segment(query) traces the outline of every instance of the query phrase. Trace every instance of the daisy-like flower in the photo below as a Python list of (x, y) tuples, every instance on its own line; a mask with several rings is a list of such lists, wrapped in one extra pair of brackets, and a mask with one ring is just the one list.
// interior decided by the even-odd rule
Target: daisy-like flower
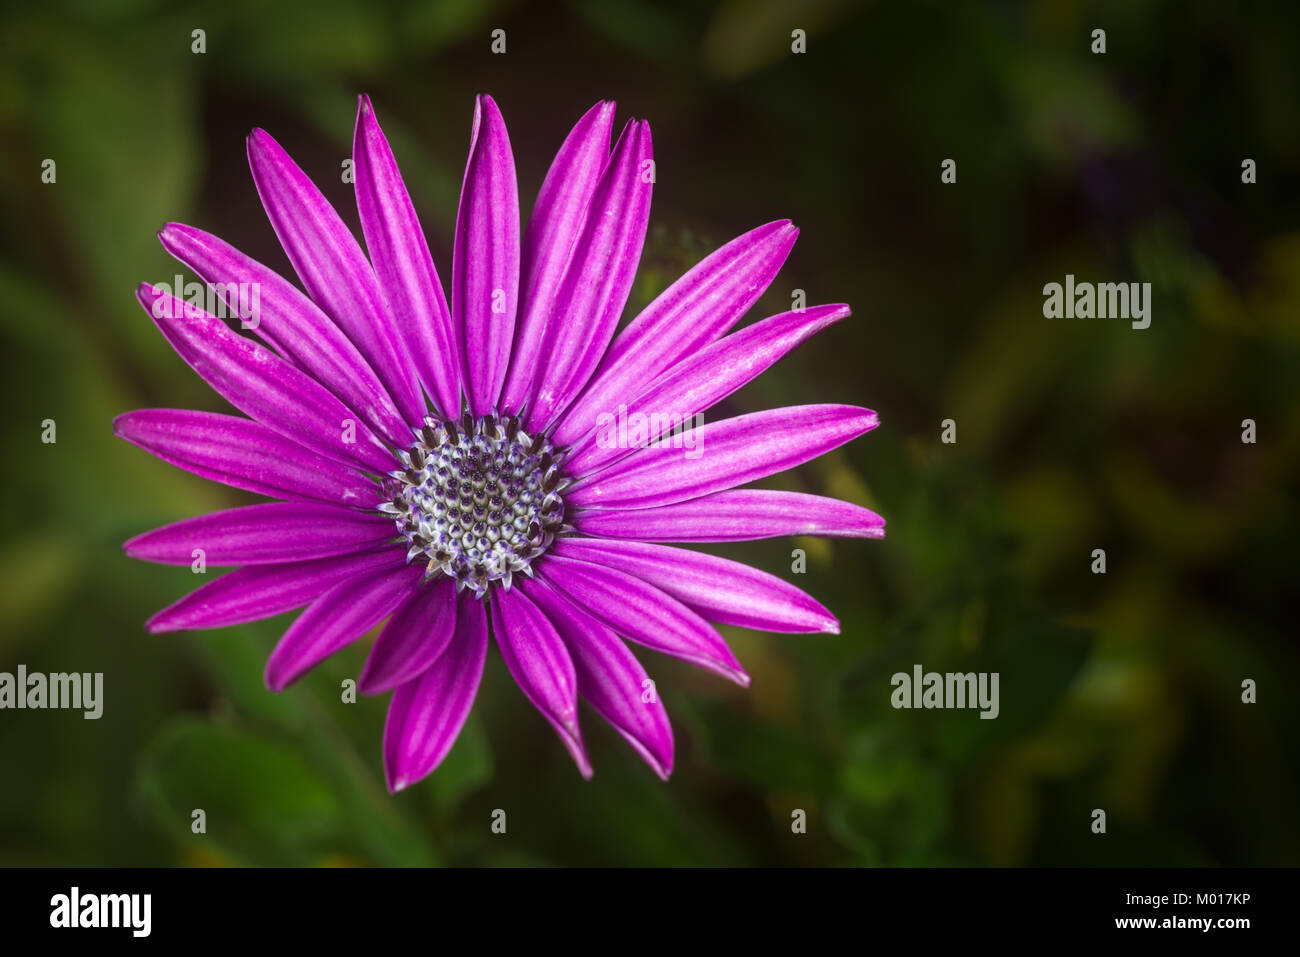
[(137, 297), (181, 358), (246, 418), (200, 411), (140, 410), (117, 418), (115, 433), (174, 466), (278, 501), (215, 512), (145, 533), (124, 544), (131, 557), (166, 563), (238, 566), (150, 618), (153, 633), (229, 626), (306, 607), (270, 654), (264, 681), (277, 692), (385, 620), (357, 682), (362, 693), (393, 692), (382, 743), (388, 788), (394, 793), (431, 773), (451, 748), (473, 704), (492, 636), (520, 689), (557, 731), (584, 776), (592, 774), (576, 708), (581, 695), (665, 779), (673, 767), (673, 737), (663, 705), (625, 639), (749, 684), (714, 623), (780, 632), (838, 632), (838, 622), (820, 603), (778, 577), (698, 551), (662, 544), (737, 541), (791, 535), (882, 537), (885, 522), (865, 508), (812, 494), (737, 488), (807, 461), (877, 426), (874, 412), (841, 404), (781, 408), (698, 424), (698, 417), (808, 337), (850, 314), (846, 305), (816, 306), (775, 315), (728, 334), (771, 283), (798, 235), (788, 220), (761, 225), (709, 254), (616, 334), (644, 244), (654, 177), (649, 126), (631, 119), (610, 152), (614, 103), (599, 102), (581, 118), (560, 147), (522, 233), (513, 156), (504, 121), (490, 96), (477, 98), (455, 232), (449, 303), (406, 188), (367, 97), (360, 98), (353, 148), (355, 191), (367, 255), (321, 193), (269, 134), (256, 129), (247, 144), (252, 175), (269, 219), (306, 292), (206, 231), (172, 223), (159, 234), (164, 247), (238, 313), (241, 289), (258, 291), (253, 336), (157, 286), (142, 284)]

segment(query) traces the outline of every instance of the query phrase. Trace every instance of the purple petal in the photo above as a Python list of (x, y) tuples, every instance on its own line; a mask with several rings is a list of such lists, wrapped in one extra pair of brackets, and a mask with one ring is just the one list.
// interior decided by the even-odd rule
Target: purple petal
[(838, 622), (825, 607), (796, 587), (775, 576), (743, 564), (703, 553), (678, 548), (634, 542), (567, 538), (555, 543), (553, 554), (627, 573), (673, 596), (712, 622), (775, 632), (839, 632)]
[(724, 542), (801, 535), (805, 536), (884, 538), (885, 519), (870, 510), (832, 498), (795, 492), (743, 489), (718, 492), (688, 501), (649, 509), (597, 509), (575, 512), (570, 519), (578, 530), (586, 535), (643, 541), (682, 542)]
[(256, 422), (233, 416), (188, 410), (156, 409), (129, 412), (114, 419), (113, 433), (167, 462), (213, 481), (276, 498), (290, 500), (316, 500), (363, 507), (375, 506), (380, 500), (378, 485), (353, 470), (322, 459)]
[(514, 160), (504, 122), (491, 96), (481, 95), (476, 100), (470, 149), (462, 187), (453, 252), (452, 309), (460, 345), (464, 356), (470, 409), (474, 415), (485, 415), (495, 408), (508, 366), (517, 312), (520, 263), (520, 220)]
[(257, 290), (257, 310), (254, 331), (289, 361), (335, 393), (351, 409), (392, 443), (403, 444), (409, 440), (410, 430), (399, 415), (387, 391), (351, 340), (306, 296), (275, 271), (251, 259), (217, 237), (193, 227), (171, 222), (158, 234), (164, 249), (212, 286), (235, 315), (252, 302), (240, 302), (239, 283), (252, 284)]
[(570, 655), (554, 626), (532, 601), (516, 590), (498, 591), (491, 601), (492, 629), (508, 669), (525, 695), (555, 729), (570, 752), (583, 776), (590, 779), (592, 772), (578, 724), (577, 705), (577, 680)]
[(649, 124), (643, 121), (628, 121), (591, 200), (589, 214), (572, 253), (572, 259), (556, 299), (553, 314), (563, 320), (548, 324), (541, 351), (547, 360), (539, 367), (531, 406), (527, 412), (529, 429), (542, 429), (573, 401), (590, 379), (612, 338), (632, 285), (640, 258), (648, 223), (653, 184), (649, 166), (653, 156)]
[(128, 557), (169, 564), (190, 565), (195, 559), (193, 549), (203, 549), (206, 565), (248, 565), (303, 561), (361, 550), (395, 537), (396, 531), (393, 520), (327, 504), (278, 502), (239, 507), (184, 520), (141, 534), (127, 541), (123, 547)]
[(457, 418), (460, 412), (462, 371), (448, 304), (430, 254), (424, 234), (397, 165), (367, 96), (360, 96), (354, 138), (355, 190), (364, 237), (379, 284), (425, 389), (445, 418)]
[(628, 454), (625, 444), (609, 440), (610, 425), (602, 425), (602, 415), (606, 423), (629, 420), (632, 415), (644, 415), (664, 426), (652, 428), (643, 445), (661, 435), (674, 425), (706, 410), (759, 375), (785, 354), (821, 329), (851, 314), (848, 306), (843, 304), (815, 307), (770, 317), (713, 343), (677, 364), (634, 400), (614, 410), (605, 410), (589, 423), (590, 433), (574, 444), (574, 451), (566, 466), (572, 474), (587, 474)]
[(619, 570), (562, 556), (554, 550), (539, 563), (542, 577), (551, 583), (577, 606), (625, 638), (707, 669), (745, 686), (750, 680), (720, 634), (694, 611), (661, 589)]
[(596, 475), (579, 480), (565, 496), (566, 505), (608, 508), (643, 508), (679, 502), (747, 483), (798, 466), (876, 427), (878, 419), (875, 413), (858, 407), (827, 404), (774, 409), (713, 422), (687, 432), (682, 448), (671, 448), (668, 444), (640, 449)]
[(379, 438), (325, 387), (254, 341), (232, 331), (222, 321), (148, 284), (142, 284), (136, 296), (177, 353), (220, 395), (245, 414), (300, 445), (327, 458), (381, 472), (393, 469), (395, 461)]
[(365, 694), (374, 694), (392, 689), (417, 677), (429, 668), (446, 648), (456, 629), (456, 597), (454, 581), (444, 576), (416, 590), (393, 615), (377, 639), (358, 679), (358, 689)]
[(386, 779), (390, 793), (396, 793), (428, 775), (440, 764), (453, 745), (470, 711), (482, 677), (488, 642), (488, 631), (484, 603), (466, 592), (460, 596), (455, 632), (445, 650), (421, 676), (398, 687), (391, 701), (385, 726), (383, 748)]
[(319, 190), (268, 133), (257, 128), (248, 137), (247, 152), (252, 174), (264, 207), (280, 242), (309, 295), (345, 332), (383, 382), (408, 426), (418, 425), (426, 411), (412, 364), (371, 268), (354, 236)]
[(399, 569), (381, 568), (343, 581), (322, 594), (290, 626), (271, 653), (265, 671), (265, 682), (270, 691), (281, 691), (320, 662), (371, 629), (394, 610), (419, 582), (423, 569), (417, 566), (407, 566)]
[(536, 602), (553, 624), (568, 648), (573, 661), (579, 692), (629, 743), (660, 777), (667, 781), (673, 767), (673, 737), (666, 711), (644, 669), (622, 641), (610, 630), (576, 607), (544, 581), (523, 581), (520, 588)]
[(611, 344), (588, 388), (562, 417), (553, 433), (557, 444), (568, 444), (581, 436), (585, 424), (602, 412), (637, 395), (662, 372), (726, 332), (751, 308), (779, 272), (799, 232), (787, 219), (764, 225), (741, 236), (706, 257), (645, 308)]
[(523, 237), (521, 255), (521, 308), (508, 372), (501, 399), (502, 410), (512, 413), (522, 410), (531, 396), (536, 369), (549, 319), (555, 313), (557, 298), (591, 205), (591, 200), (607, 162), (615, 103), (607, 101), (597, 103), (579, 120), (558, 151), (539, 192)]
[(306, 605), (334, 585), (379, 566), (396, 572), (405, 566), (405, 552), (395, 547), (308, 561), (267, 566), (250, 566), (230, 572), (202, 586), (156, 614), (145, 625), (150, 633), (215, 628), (263, 619)]

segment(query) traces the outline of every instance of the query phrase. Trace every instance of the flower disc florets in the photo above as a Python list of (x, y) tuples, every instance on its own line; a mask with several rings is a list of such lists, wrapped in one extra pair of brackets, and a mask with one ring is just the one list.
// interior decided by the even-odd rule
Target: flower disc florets
[(556, 535), (566, 530), (561, 492), (569, 483), (560, 472), (554, 449), (545, 436), (525, 433), (514, 418), (500, 420), (491, 415), (474, 419), (467, 414), (459, 424), (427, 419), (410, 450), (398, 453), (403, 468), (391, 473), (384, 486), (391, 498), (378, 509), (394, 518), (408, 545), (407, 561), (426, 560), (426, 576), (447, 575), (482, 597), (493, 582), (508, 590), (514, 573), (532, 574), (531, 563), (546, 550)]

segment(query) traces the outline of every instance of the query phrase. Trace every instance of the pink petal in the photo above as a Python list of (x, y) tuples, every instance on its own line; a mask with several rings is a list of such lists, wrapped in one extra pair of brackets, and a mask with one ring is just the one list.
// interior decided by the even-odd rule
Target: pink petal
[(541, 351), (547, 360), (538, 369), (532, 405), (527, 413), (529, 429), (541, 430), (581, 392), (593, 373), (613, 336), (637, 271), (648, 223), (653, 182), (648, 169), (653, 157), (649, 125), (643, 121), (630, 121), (623, 131), (592, 198), (589, 213), (556, 300), (553, 314), (561, 320), (548, 324)]
[(268, 133), (257, 128), (248, 138), (247, 151), (252, 174), (264, 207), (280, 242), (309, 295), (342, 328), (384, 383), (408, 426), (418, 426), (426, 411), (412, 363), (371, 268), (354, 236), (319, 190)]
[(810, 632), (839, 633), (839, 624), (829, 611), (809, 595), (780, 578), (741, 563), (690, 550), (637, 542), (566, 538), (556, 543), (551, 554), (619, 570), (664, 591), (712, 622), (775, 632)]
[(579, 120), (561, 146), (540, 189), (523, 237), (521, 256), (521, 305), (509, 370), (500, 403), (504, 412), (519, 413), (531, 397), (535, 374), (549, 320), (556, 312), (556, 300), (587, 217), (593, 194), (608, 160), (610, 135), (615, 108), (614, 102), (598, 102)]
[(590, 779), (592, 771), (578, 723), (577, 708), (577, 680), (568, 650), (551, 622), (530, 599), (515, 589), (510, 591), (496, 591), (491, 602), (492, 629), (508, 669), (525, 695), (554, 728), (570, 752), (583, 776)]
[(749, 685), (749, 678), (719, 633), (694, 611), (664, 591), (620, 570), (562, 556), (554, 549), (539, 562), (541, 576), (553, 585), (577, 606), (625, 638), (715, 672), (743, 686)]
[(601, 472), (579, 480), (565, 496), (566, 505), (607, 508), (643, 508), (671, 504), (741, 485), (794, 467), (819, 456), (878, 426), (875, 412), (845, 405), (810, 405), (769, 410), (709, 423), (692, 431), (685, 437), (695, 444), (690, 448), (650, 447), (640, 449)]
[(459, 417), (462, 374), (451, 314), (421, 227), (397, 165), (367, 96), (360, 96), (354, 137), (355, 189), (363, 233), (373, 266), (386, 300), (425, 389), (445, 419)]
[(609, 425), (602, 426), (602, 420), (612, 422), (639, 414), (667, 419), (667, 427), (653, 429), (647, 440), (653, 440), (668, 431), (675, 422), (688, 421), (758, 376), (790, 350), (820, 330), (850, 314), (848, 305), (820, 306), (770, 317), (713, 343), (677, 364), (634, 400), (614, 410), (606, 410), (590, 423), (590, 432), (574, 444), (574, 451), (566, 465), (572, 474), (588, 474), (632, 451), (608, 439)]
[(238, 283), (256, 284), (258, 311), (253, 331), (293, 364), (335, 393), (345, 404), (385, 438), (396, 444), (406, 444), (411, 434), (381, 382), (351, 340), (312, 301), (279, 274), (242, 253), (215, 236), (195, 228), (171, 222), (158, 234), (163, 247), (213, 288), (232, 311), (240, 309)]
[(870, 510), (836, 499), (804, 493), (737, 488), (670, 505), (643, 509), (596, 509), (574, 512), (569, 519), (581, 533), (592, 536), (643, 541), (684, 542), (720, 542), (803, 535), (838, 537), (884, 538), (885, 519)]
[(659, 374), (729, 330), (751, 308), (779, 272), (799, 232), (787, 219), (764, 225), (741, 236), (707, 256), (644, 309), (612, 342), (589, 386), (561, 418), (553, 432), (557, 444), (568, 444), (580, 437), (586, 425), (600, 413), (640, 394)]
[(482, 677), (488, 642), (488, 628), (483, 602), (466, 592), (459, 597), (456, 630), (445, 650), (422, 675), (398, 687), (391, 700), (384, 732), (383, 748), (386, 779), (390, 793), (396, 793), (428, 775), (440, 764), (455, 742), (469, 714)]
[(276, 565), (245, 567), (228, 573), (202, 586), (170, 606), (156, 613), (145, 625), (150, 633), (214, 628), (244, 623), (270, 617), (308, 604), (334, 585), (377, 567), (383, 567), (395, 572), (405, 567), (404, 552), (396, 548), (382, 548), (328, 558)]
[(673, 736), (665, 709), (644, 668), (615, 634), (563, 597), (544, 581), (523, 581), (519, 587), (542, 609), (566, 644), (573, 661), (579, 692), (625, 739), (662, 779), (668, 780), (673, 765)]
[(422, 586), (414, 591), (396, 611), (376, 640), (358, 680), (358, 690), (365, 694), (374, 694), (390, 690), (415, 678), (428, 669), (446, 648), (456, 630), (457, 610), (455, 587), (452, 579), (443, 577)]
[(453, 251), (452, 309), (460, 346), (464, 354), (470, 411), (477, 416), (494, 411), (507, 371), (518, 306), (520, 259), (520, 220), (514, 160), (505, 124), (491, 96), (481, 95), (476, 101), (469, 156), (464, 176)]
[(142, 534), (127, 541), (123, 547), (129, 557), (168, 564), (189, 565), (195, 561), (194, 549), (202, 549), (206, 565), (248, 565), (303, 561), (361, 550), (395, 537), (396, 529), (392, 519), (365, 514), (343, 507), (317, 503), (282, 503), (277, 502), (234, 508), (180, 521)]
[(265, 682), (270, 691), (281, 691), (319, 663), (371, 629), (393, 611), (419, 582), (423, 570), (417, 566), (407, 566), (397, 570), (383, 567), (339, 583), (320, 596), (296, 619), (272, 651), (265, 670)]
[(393, 469), (394, 459), (380, 439), (326, 388), (254, 341), (233, 332), (222, 321), (148, 284), (142, 284), (136, 296), (176, 352), (220, 395), (245, 414), (300, 445), (327, 458), (380, 472)]
[(281, 499), (323, 501), (371, 508), (381, 500), (377, 484), (350, 468), (327, 461), (254, 421), (233, 416), (186, 410), (156, 409), (129, 412), (114, 419), (113, 433), (173, 465), (226, 485)]

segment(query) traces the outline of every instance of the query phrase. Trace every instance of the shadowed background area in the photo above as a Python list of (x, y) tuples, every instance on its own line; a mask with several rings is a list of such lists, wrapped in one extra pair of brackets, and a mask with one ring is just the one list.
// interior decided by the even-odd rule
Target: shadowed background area
[[(741, 2), (397, 3), (374, 0), (204, 4), (84, 0), (23, 5), (0, 19), (0, 314), (4, 487), (0, 516), (0, 670), (104, 672), (104, 713), (0, 711), (0, 864), (1298, 864), (1294, 575), (1300, 438), (1300, 122), (1299, 11), (1294, 4)], [(229, 410), (172, 352), (133, 298), (134, 286), (183, 273), (154, 238), (170, 219), (201, 226), (292, 277), (248, 175), (243, 138), (254, 125), (272, 132), (356, 229), (356, 202), (342, 177), (359, 92), (370, 94), (415, 200), (445, 284), (474, 93), (491, 92), (509, 124), (525, 213), (568, 127), (599, 97), (652, 122), (658, 171), (647, 251), (624, 321), (707, 251), (759, 223), (788, 216), (803, 230), (788, 265), (747, 321), (787, 309), (797, 288), (813, 303), (848, 301), (855, 311), (710, 414), (712, 418), (782, 404), (847, 401), (879, 411), (881, 428), (781, 480), (779, 486), (835, 495), (879, 510), (890, 522), (884, 542), (787, 540), (708, 548), (790, 578), (841, 617), (841, 636), (783, 636), (723, 629), (754, 678), (749, 691), (639, 648), (674, 720), (678, 768), (665, 786), (592, 711), (582, 715), (597, 776), (587, 784), (492, 651), (474, 714), (443, 768), (396, 799), (384, 793), (379, 743), (388, 696), (342, 703), (339, 684), (358, 673), (372, 634), (278, 697), (262, 687), (264, 659), (292, 616), (212, 632), (146, 636), (144, 619), (201, 582), (188, 570), (127, 561), (119, 543), (158, 524), (255, 499), (166, 466), (111, 436), (113, 416), (141, 406)], [(893, 710), (889, 677), (920, 662), (927, 670), (999, 672), (1002, 712)], [(1152, 282), (1153, 324), (1042, 317), (1042, 286), (1069, 273), (1081, 280)], [(1107, 810), (1107, 835), (1091, 834), (1092, 809)], [(1090, 53), (1092, 29), (1107, 30), (1107, 54)], [(1242, 680), (1258, 681), (1258, 704), (1242, 704)], [(957, 444), (940, 443), (940, 422), (957, 421)], [(939, 182), (943, 159), (957, 160), (957, 183)], [(206, 810), (207, 834), (190, 833), (193, 808)], [(507, 53), (490, 53), (492, 29), (506, 30)], [(1258, 163), (1258, 184), (1241, 183), (1245, 157)], [(508, 812), (507, 835), (489, 829), (496, 808)], [(790, 52), (794, 28), (807, 31), (807, 53)], [(1093, 549), (1107, 551), (1107, 574), (1092, 574)], [(42, 420), (56, 420), (57, 443), (41, 443)], [(807, 812), (807, 834), (791, 833), (793, 810)], [(792, 574), (793, 549), (806, 549), (807, 572)], [(1257, 422), (1258, 443), (1242, 443), (1244, 418)], [(57, 161), (57, 182), (40, 182), (45, 158)]]

